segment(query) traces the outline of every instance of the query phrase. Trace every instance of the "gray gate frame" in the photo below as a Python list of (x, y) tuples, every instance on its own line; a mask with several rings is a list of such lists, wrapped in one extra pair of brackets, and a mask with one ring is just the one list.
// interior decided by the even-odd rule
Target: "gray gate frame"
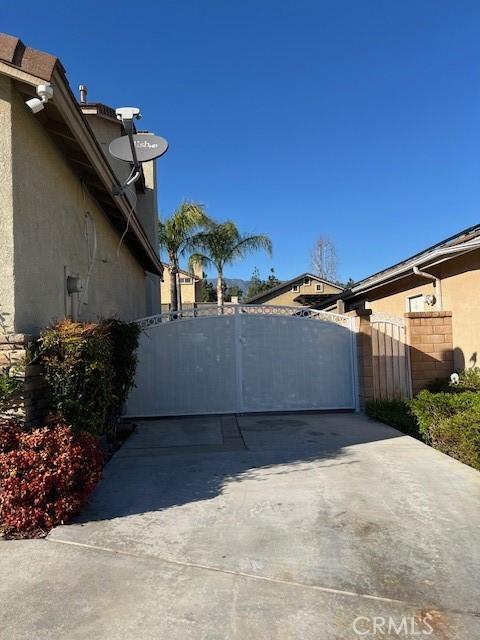
[[(191, 320), (223, 316), (228, 317), (234, 317), (236, 335), (242, 334), (239, 329), (241, 314), (296, 317), (300, 319), (320, 320), (336, 323), (350, 330), (350, 362), (352, 374), (352, 409), (356, 412), (360, 411), (358, 368), (357, 333), (358, 327), (355, 318), (340, 314), (302, 307), (279, 306), (269, 305), (256, 305), (228, 304), (221, 307), (217, 305), (204, 305), (179, 311), (172, 311), (143, 318), (136, 321), (142, 330), (146, 330), (168, 322), (181, 322)], [(238, 411), (230, 411), (231, 414), (249, 412), (248, 410), (243, 411), (242, 402), (242, 346), (240, 340), (235, 340), (236, 369), (236, 391)], [(128, 413), (128, 402), (125, 417), (131, 418), (136, 417), (157, 417), (152, 415), (144, 415), (140, 416)], [(194, 415), (208, 415), (212, 412), (202, 412)], [(279, 413), (286, 411), (279, 409)]]

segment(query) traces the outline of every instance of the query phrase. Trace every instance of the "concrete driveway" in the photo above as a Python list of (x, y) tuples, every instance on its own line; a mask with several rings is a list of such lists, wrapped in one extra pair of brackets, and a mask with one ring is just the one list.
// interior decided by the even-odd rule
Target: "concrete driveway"
[(308, 639), (405, 638), (471, 639), (480, 637), (480, 474), (465, 466), (392, 429), (353, 414), (290, 415), (172, 419), (144, 423), (106, 467), (105, 477), (79, 522), (55, 529), (45, 541), (0, 542), (0, 637), (10, 639), (108, 639), (141, 640)]

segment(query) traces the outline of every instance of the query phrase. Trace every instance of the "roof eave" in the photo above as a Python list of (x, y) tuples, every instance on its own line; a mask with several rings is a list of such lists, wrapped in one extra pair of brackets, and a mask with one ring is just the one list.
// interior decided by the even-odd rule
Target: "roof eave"
[[(46, 81), (51, 82), (55, 88), (54, 98), (52, 100), (65, 121), (74, 134), (83, 151), (90, 161), (107, 192), (111, 194), (113, 185), (121, 186), (86, 120), (66, 80), (63, 67), (56, 58), (49, 78), (47, 73), (43, 73), (43, 77), (33, 75), (3, 60), (0, 61), (0, 73), (20, 82), (34, 87)], [(129, 228), (142, 248), (143, 257), (140, 261), (145, 270), (158, 275), (162, 275), (163, 269), (160, 259), (145, 233), (135, 213), (131, 214), (131, 206), (126, 195), (111, 200), (124, 217), (125, 225), (130, 218)]]

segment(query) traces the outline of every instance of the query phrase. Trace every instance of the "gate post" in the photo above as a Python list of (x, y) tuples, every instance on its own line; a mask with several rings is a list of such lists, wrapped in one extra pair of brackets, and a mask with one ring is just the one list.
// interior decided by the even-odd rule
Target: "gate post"
[(370, 320), (370, 316), (372, 312), (370, 309), (360, 309), (355, 312), (356, 316), (353, 317), (357, 324), (357, 339), (358, 385), (360, 409), (364, 409), (366, 402), (372, 400), (374, 396), (372, 349), (372, 332)]
[(235, 305), (233, 309), (234, 313), (234, 353), (235, 361), (236, 383), (236, 401), (237, 405), (236, 409), (236, 413), (241, 413), (243, 409), (243, 362), (242, 354), (243, 342), (241, 318), (239, 305)]

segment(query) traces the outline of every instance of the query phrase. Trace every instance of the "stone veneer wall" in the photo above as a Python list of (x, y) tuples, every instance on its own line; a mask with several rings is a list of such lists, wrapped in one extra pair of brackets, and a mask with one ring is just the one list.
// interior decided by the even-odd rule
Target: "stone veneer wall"
[(412, 387), (413, 395), (430, 383), (437, 378), (448, 378), (454, 369), (452, 333), (452, 311), (433, 311), (431, 312), (413, 312), (404, 314), (408, 324), (410, 352)]
[[(12, 409), (8, 411), (6, 415), (17, 415), (22, 418), (27, 426), (42, 425), (48, 409), (46, 384), (42, 375), (41, 366), (34, 364), (29, 364), (23, 367), (19, 367), (21, 371), (15, 376), (22, 379), (22, 387), (14, 399)], [(23, 334), (0, 334), (0, 368), (24, 364), (28, 352), (28, 348), (32, 341), (30, 336)]]

